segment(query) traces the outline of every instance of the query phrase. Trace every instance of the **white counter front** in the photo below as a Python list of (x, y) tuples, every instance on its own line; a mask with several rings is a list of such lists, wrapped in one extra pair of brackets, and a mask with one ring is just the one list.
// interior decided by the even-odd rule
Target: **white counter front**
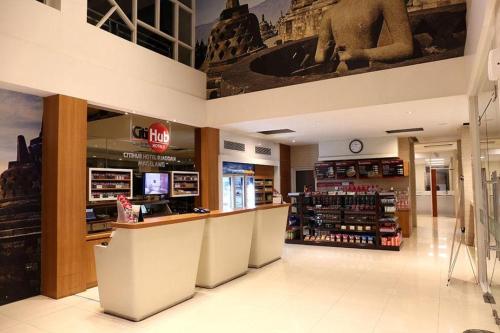
[(288, 218), (289, 204), (272, 204), (259, 207), (256, 213), (256, 220), (254, 226), (252, 240), (249, 263), (249, 267), (255, 268), (259, 268), (272, 262), (280, 259), (282, 255), (284, 243), (284, 238)]
[(191, 214), (152, 219), (148, 219), (143, 223), (134, 224), (114, 223), (116, 230), (109, 245), (105, 246), (99, 245), (95, 247), (95, 252), (98, 286), (101, 305), (105, 312), (134, 321), (139, 321), (145, 318), (190, 298), (194, 295), (196, 279), (206, 215)]
[(212, 212), (207, 220), (204, 233), (196, 286), (207, 288), (213, 288), (247, 273), (252, 236), (253, 229), (256, 213), (255, 209), (245, 209), (241, 210)]

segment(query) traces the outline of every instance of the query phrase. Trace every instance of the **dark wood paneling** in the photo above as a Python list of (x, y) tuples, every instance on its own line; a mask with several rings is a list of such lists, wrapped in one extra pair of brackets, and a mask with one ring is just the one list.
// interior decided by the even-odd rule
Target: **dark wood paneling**
[(289, 145), (280, 144), (280, 191), (283, 196), (283, 199), (287, 202), (289, 202), (288, 193), (292, 192), (291, 191), (291, 149)]
[(87, 106), (87, 101), (60, 95), (44, 98), (43, 135), (42, 205), (42, 294), (54, 298), (59, 298), (74, 294), (85, 290), (85, 230), (86, 186)]
[(432, 211), (433, 217), (438, 217), (438, 213), (437, 196), (437, 170), (435, 169), (431, 169), (431, 183), (432, 203)]
[(219, 157), (219, 139), (220, 133), (218, 129), (212, 128), (198, 128), (195, 133), (196, 157), (196, 164), (197, 168), (200, 173), (200, 197), (196, 203), (198, 206), (202, 206), (211, 210), (215, 210), (219, 208), (219, 167), (218, 163)]
[(275, 180), (274, 179), (274, 166), (259, 165), (255, 165), (255, 174), (256, 178), (266, 178)]

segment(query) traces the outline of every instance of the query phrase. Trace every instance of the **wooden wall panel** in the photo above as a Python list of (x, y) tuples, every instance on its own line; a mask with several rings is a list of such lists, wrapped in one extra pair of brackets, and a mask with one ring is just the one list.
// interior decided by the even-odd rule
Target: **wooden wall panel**
[(211, 210), (219, 209), (219, 154), (219, 144), (220, 134), (219, 129), (211, 128), (198, 128), (195, 133), (196, 165), (197, 169), (200, 173), (200, 191), (201, 195), (196, 204)]
[(287, 145), (280, 144), (280, 191), (283, 196), (283, 199), (287, 202), (289, 202), (288, 193), (292, 192), (291, 191), (291, 147)]
[(259, 165), (255, 165), (255, 175), (256, 177), (265, 178), (269, 178), (274, 180), (274, 166)]
[(44, 98), (43, 135), (42, 205), (42, 294), (54, 298), (59, 298), (74, 294), (85, 290), (85, 255), (84, 251), (85, 243), (86, 170), (87, 132), (87, 101), (60, 95)]

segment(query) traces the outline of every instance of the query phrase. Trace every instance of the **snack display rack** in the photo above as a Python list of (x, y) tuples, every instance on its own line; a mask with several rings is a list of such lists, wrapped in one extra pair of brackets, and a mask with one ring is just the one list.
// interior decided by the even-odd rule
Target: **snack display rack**
[(119, 195), (123, 195), (130, 200), (133, 196), (133, 179), (132, 175), (133, 171), (129, 169), (92, 168), (89, 168), (88, 177), (88, 202), (108, 201), (112, 201), (117, 199)]
[(170, 197), (186, 197), (199, 196), (199, 173), (197, 172), (175, 171), (171, 171), (171, 186)]
[(326, 193), (289, 193), (292, 203), (286, 235), (286, 243), (325, 246), (372, 249), (399, 251), (402, 243), (401, 228), (395, 215), (396, 207), (396, 197), (394, 192), (378, 192), (368, 186), (359, 188), (348, 188)]
[(273, 202), (273, 187), (274, 189), (273, 179), (269, 178), (265, 178), (257, 177), (255, 179), (255, 189), (256, 205), (269, 204)]

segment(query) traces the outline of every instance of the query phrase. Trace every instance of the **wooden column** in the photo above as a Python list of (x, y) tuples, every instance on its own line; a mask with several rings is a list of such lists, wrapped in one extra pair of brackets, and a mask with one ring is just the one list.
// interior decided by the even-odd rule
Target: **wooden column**
[(437, 194), (437, 170), (431, 168), (431, 184), (432, 204), (432, 211), (433, 217), (438, 217), (438, 213)]
[(291, 192), (291, 147), (287, 145), (280, 144), (280, 191), (283, 197), (283, 201), (290, 202), (287, 194)]
[(42, 294), (54, 298), (60, 298), (84, 291), (86, 287), (84, 258), (85, 234), (86, 182), (87, 122), (87, 101), (60, 95), (44, 98), (43, 132), (42, 214)]
[(220, 179), (219, 170), (219, 142), (220, 134), (219, 129), (211, 128), (197, 128), (195, 134), (196, 164), (197, 169), (200, 173), (200, 191), (201, 195), (196, 204), (205, 208), (212, 210), (219, 209), (219, 183)]

